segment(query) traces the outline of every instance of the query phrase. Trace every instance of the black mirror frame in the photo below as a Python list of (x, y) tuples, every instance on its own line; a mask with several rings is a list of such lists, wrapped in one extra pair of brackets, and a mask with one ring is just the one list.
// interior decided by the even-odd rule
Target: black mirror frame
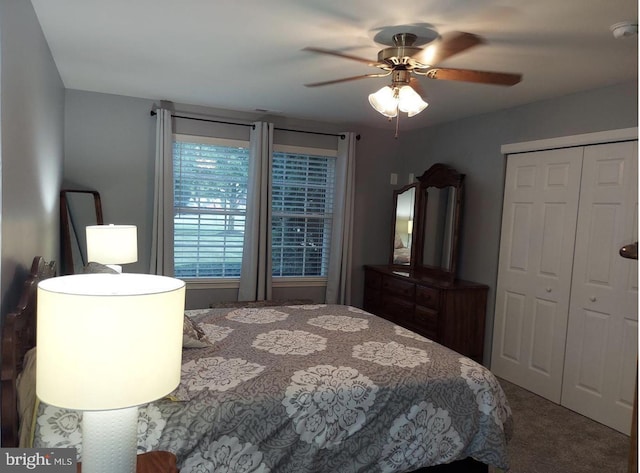
[[(95, 224), (99, 225), (103, 224), (103, 215), (100, 195), (97, 191), (89, 190), (62, 189), (60, 192), (60, 217), (61, 249), (61, 256), (62, 262), (60, 270), (62, 275), (69, 275), (74, 274), (74, 261), (72, 243), (78, 236), (78, 232), (75, 227), (76, 223), (73, 218), (70, 211), (67, 195), (76, 193), (93, 195), (95, 214)], [(80, 255), (83, 260), (86, 255)], [(82, 261), (82, 265), (86, 264), (86, 261)]]

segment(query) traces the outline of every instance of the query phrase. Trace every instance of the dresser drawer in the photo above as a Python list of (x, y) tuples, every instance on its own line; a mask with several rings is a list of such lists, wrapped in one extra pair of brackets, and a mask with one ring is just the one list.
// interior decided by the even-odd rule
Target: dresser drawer
[(413, 302), (402, 298), (392, 297), (385, 293), (381, 298), (380, 305), (380, 312), (387, 318), (402, 325), (404, 320), (412, 317), (414, 306)]
[(438, 309), (439, 307), (440, 291), (437, 289), (425, 286), (416, 286), (416, 304), (430, 308), (434, 309)]
[(378, 313), (380, 310), (380, 298), (379, 293), (369, 290), (371, 291), (365, 291), (363, 299), (363, 309), (371, 313)]
[(391, 277), (384, 277), (382, 281), (382, 291), (386, 294), (392, 295), (398, 297), (409, 300), (413, 303), (415, 295), (415, 284), (411, 282), (405, 281)]
[(438, 332), (438, 312), (435, 310), (424, 308), (425, 307), (416, 306), (411, 322), (416, 331), (429, 338), (437, 342)]

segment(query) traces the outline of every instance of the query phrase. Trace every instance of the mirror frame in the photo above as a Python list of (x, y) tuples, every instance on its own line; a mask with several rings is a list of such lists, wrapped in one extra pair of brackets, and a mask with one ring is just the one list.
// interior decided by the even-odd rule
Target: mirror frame
[[(413, 267), (423, 273), (443, 279), (453, 281), (456, 275), (460, 227), (465, 175), (458, 172), (453, 168), (441, 163), (436, 163), (417, 178), (419, 183), (419, 191), (417, 195), (416, 211), (417, 227), (414, 237), (414, 245), (415, 251), (412, 255)], [(456, 189), (453, 220), (453, 226), (451, 234), (451, 252), (450, 263), (448, 268), (425, 265), (423, 257), (425, 238), (427, 232), (425, 216), (428, 190), (429, 186), (441, 189), (445, 187), (452, 187)]]
[(416, 212), (418, 208), (417, 204), (419, 197), (419, 182), (414, 182), (393, 191), (393, 210), (391, 230), (391, 250), (389, 264), (395, 267), (407, 269), (413, 268), (416, 260), (416, 231), (414, 230), (411, 235), (410, 260), (408, 264), (396, 263), (394, 255), (395, 251), (395, 242), (398, 202), (399, 196), (405, 192), (413, 188), (414, 190), (413, 215), (414, 225), (414, 229), (417, 227)]
[(69, 195), (76, 194), (88, 194), (93, 197), (93, 203), (95, 214), (95, 222), (91, 222), (92, 225), (96, 224), (100, 225), (103, 224), (103, 215), (100, 195), (97, 191), (80, 189), (62, 189), (60, 192), (60, 201), (59, 199), (60, 210), (61, 254), (62, 264), (60, 268), (62, 275), (70, 275), (75, 273), (75, 263), (81, 263), (83, 267), (86, 263), (86, 255), (79, 251), (81, 260), (80, 262), (74, 262), (73, 247), (74, 242), (80, 249), (83, 246), (77, 241), (79, 232), (76, 226), (78, 223), (74, 220), (68, 200)]

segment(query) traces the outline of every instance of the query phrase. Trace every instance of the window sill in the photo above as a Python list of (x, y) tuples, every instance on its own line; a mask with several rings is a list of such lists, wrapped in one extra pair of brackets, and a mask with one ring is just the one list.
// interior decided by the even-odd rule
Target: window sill
[[(240, 282), (239, 278), (181, 278), (185, 282), (188, 289), (238, 289)], [(323, 277), (276, 277), (272, 279), (272, 287), (276, 288), (295, 287), (327, 287), (327, 279)]]
[(326, 287), (327, 283), (327, 277), (274, 277), (272, 281), (272, 287)]

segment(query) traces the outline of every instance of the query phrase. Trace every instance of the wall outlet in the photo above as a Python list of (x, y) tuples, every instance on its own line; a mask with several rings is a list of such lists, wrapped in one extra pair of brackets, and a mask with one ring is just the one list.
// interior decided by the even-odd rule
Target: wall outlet
[(415, 177), (414, 173), (409, 173), (408, 184), (412, 184), (414, 182), (415, 178)]
[(398, 175), (395, 173), (391, 173), (390, 178), (390, 184), (393, 185), (397, 185), (398, 179)]

